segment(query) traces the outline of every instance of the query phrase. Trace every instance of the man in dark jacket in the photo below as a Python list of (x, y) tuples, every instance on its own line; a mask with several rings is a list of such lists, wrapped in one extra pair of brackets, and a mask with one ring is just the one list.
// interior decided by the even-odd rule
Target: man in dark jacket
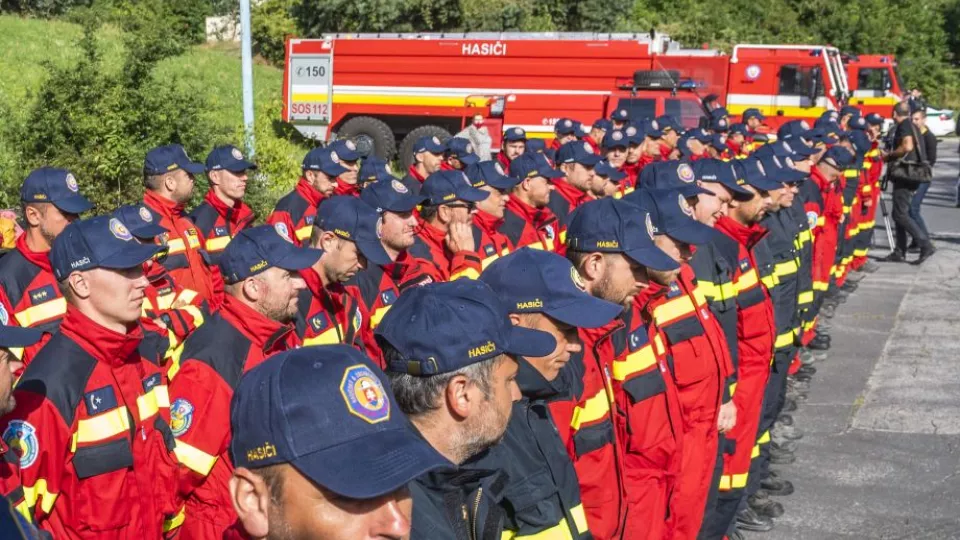
[[(427, 285), (404, 292), (384, 318), (376, 331), (399, 409), (407, 415), (421, 434), (439, 453), (458, 466), (503, 439), (514, 402), (521, 397), (516, 382), (518, 367), (515, 357), (541, 357), (553, 353), (557, 343), (550, 334), (513, 326), (507, 316), (507, 311), (489, 286), (473, 279)], [(500, 539), (503, 521), (499, 505), (508, 482), (507, 474), (500, 470), (448, 469), (425, 475), (411, 485), (414, 507), (411, 538), (445, 538)]]
[(611, 322), (622, 310), (620, 306), (585, 293), (580, 275), (565, 258), (546, 251), (524, 248), (495, 262), (481, 274), (481, 279), (495, 291), (508, 310), (511, 322), (516, 326), (549, 332), (556, 339), (557, 347), (544, 357), (517, 357), (519, 367), (517, 380), (522, 398), (515, 404), (503, 443), (465, 464), (467, 468), (504, 469), (509, 478), (501, 504), (505, 514), (504, 536), (529, 537), (590, 538), (576, 473), (549, 409), (549, 404), (558, 401), (574, 401), (583, 376), (582, 344), (578, 336), (578, 328), (597, 328)]

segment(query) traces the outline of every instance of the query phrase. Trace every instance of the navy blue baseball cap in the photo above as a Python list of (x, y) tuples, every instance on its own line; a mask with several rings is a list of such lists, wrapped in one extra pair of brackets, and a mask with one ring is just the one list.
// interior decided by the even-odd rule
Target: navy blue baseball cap
[(450, 171), (442, 170), (433, 173), (423, 182), (420, 193), (426, 198), (428, 204), (436, 206), (453, 202), (457, 200), (473, 203), (483, 201), (489, 196), (488, 192), (477, 189), (462, 171)]
[(340, 158), (333, 148), (328, 146), (323, 148), (314, 148), (309, 151), (304, 158), (302, 164), (303, 171), (312, 170), (317, 170), (322, 172), (331, 178), (335, 178), (348, 171), (345, 167), (340, 164)]
[(729, 112), (724, 106), (720, 106), (710, 111), (710, 118), (715, 119), (723, 117), (729, 117)]
[(718, 159), (702, 159), (692, 163), (696, 179), (706, 183), (718, 183), (730, 191), (735, 198), (745, 199), (749, 200), (753, 197), (752, 193), (742, 187), (742, 184), (738, 183), (735, 169), (732, 164)]
[(561, 118), (555, 123), (554, 128), (555, 134), (560, 135), (578, 134), (579, 132), (577, 122), (568, 118)]
[(649, 212), (655, 228), (655, 234), (664, 234), (680, 242), (693, 245), (700, 245), (710, 242), (714, 237), (714, 229), (697, 221), (694, 215), (694, 211), (687, 200), (687, 197), (677, 190), (660, 190), (649, 192), (646, 200), (641, 207)]
[(610, 116), (610, 121), (624, 122), (628, 122), (630, 119), (629, 112), (625, 109), (621, 108), (613, 111)]
[(447, 140), (446, 145), (446, 154), (455, 157), (466, 166), (479, 162), (479, 159), (474, 152), (473, 145), (469, 140), (462, 138), (455, 137)]
[(7, 315), (5, 311), (0, 311), (0, 315), (4, 316), (0, 320), (0, 338), (0, 348), (21, 348), (33, 345), (40, 341), (43, 335), (42, 331), (32, 328), (28, 328), (6, 325), (7, 320)]
[(315, 224), (324, 231), (332, 233), (341, 238), (355, 243), (364, 257), (374, 264), (379, 265), (386, 265), (392, 262), (381, 242), (381, 217), (374, 207), (359, 198), (351, 196), (334, 196), (323, 201), (319, 206)]
[(23, 182), (20, 191), (20, 201), (26, 203), (50, 203), (60, 210), (69, 214), (79, 214), (93, 208), (93, 204), (79, 192), (79, 186), (73, 174), (64, 169), (49, 167), (42, 167), (32, 171)]
[(546, 149), (546, 145), (544, 140), (540, 139), (531, 139), (526, 142), (524, 153), (533, 154), (542, 154)]
[(360, 199), (379, 212), (387, 211), (399, 213), (410, 212), (425, 201), (425, 197), (418, 192), (414, 192), (402, 182), (391, 175), (387, 175), (364, 187), (360, 194)]
[(831, 121), (835, 123), (837, 122), (840, 116), (838, 110), (827, 110), (822, 113), (818, 120), (824, 120)]
[(413, 149), (413, 155), (424, 152), (428, 152), (433, 154), (442, 155), (446, 150), (445, 144), (441, 142), (439, 138), (435, 136), (423, 136), (416, 140)]
[(76, 221), (68, 225), (54, 241), (50, 254), (51, 267), (58, 282), (66, 279), (72, 272), (100, 268), (124, 270), (138, 267), (151, 258), (161, 249), (159, 245), (142, 243), (134, 237), (123, 223), (114, 216), (97, 216), (88, 219)]
[(223, 251), (219, 260), (219, 267), (226, 283), (230, 284), (239, 282), (273, 267), (277, 267), (289, 271), (296, 271), (308, 268), (318, 261), (323, 252), (316, 249), (299, 247), (293, 244), (289, 237), (276, 228), (268, 225), (263, 225), (245, 229), (235, 236)]
[(749, 108), (744, 110), (741, 116), (744, 124), (751, 118), (758, 118), (762, 123), (766, 118), (759, 109), (755, 108)]
[(147, 175), (158, 175), (167, 173), (178, 169), (182, 169), (191, 174), (195, 175), (203, 173), (205, 169), (204, 165), (192, 161), (188, 156), (184, 148), (178, 144), (171, 144), (152, 149), (146, 154), (143, 171)]
[(650, 215), (632, 203), (611, 198), (605, 198), (585, 203), (575, 210), (570, 219), (567, 232), (567, 248), (574, 251), (593, 252), (622, 253), (637, 263), (655, 270), (669, 271), (678, 269), (679, 265), (670, 257), (656, 246), (653, 241), (654, 229)]
[(847, 105), (848, 106), (843, 106), (840, 110), (839, 116), (841, 117), (849, 115), (853, 117), (859, 117), (861, 114), (860, 110), (855, 106)]
[(672, 130), (678, 134), (683, 132), (683, 126), (673, 115), (663, 115), (656, 118), (659, 125), (660, 130), (665, 133), (669, 130)]
[(818, 149), (808, 145), (800, 138), (793, 138), (786, 140), (780, 140), (768, 146), (779, 147), (785, 151), (785, 155), (781, 156), (779, 153), (775, 154), (779, 157), (787, 157), (799, 160), (806, 159), (815, 154), (818, 153)]
[(684, 133), (684, 137), (692, 138), (706, 144), (712, 142), (713, 135), (701, 128), (693, 128)]
[(803, 133), (802, 138), (809, 141), (814, 144), (827, 144), (832, 145), (837, 143), (838, 139), (829, 134), (823, 127), (815, 127)]
[(770, 156), (761, 159), (765, 172), (769, 179), (782, 183), (795, 184), (807, 179), (807, 175), (793, 167), (793, 161), (791, 157), (780, 158), (776, 156)]
[(473, 187), (478, 188), (488, 185), (502, 191), (507, 191), (513, 188), (519, 181), (517, 178), (506, 175), (501, 164), (498, 161), (490, 160), (489, 161), (479, 162), (468, 167), (465, 172)]
[[(850, 140), (854, 147), (858, 155), (862, 156), (872, 148), (872, 143), (865, 131), (859, 130), (850, 131)], [(857, 119), (863, 121), (862, 117)]]
[(848, 129), (858, 131), (863, 131), (868, 128), (868, 124), (865, 118), (861, 116), (857, 116), (852, 118), (848, 123)]
[(803, 134), (811, 128), (804, 120), (793, 120), (788, 122), (787, 122), (780, 127), (777, 132), (777, 136), (778, 140), (784, 140), (803, 136)]
[(593, 152), (592, 148), (588, 143), (581, 141), (571, 141), (562, 145), (557, 152), (557, 163), (561, 164), (578, 163), (588, 168), (595, 167), (601, 158)]
[(375, 182), (392, 175), (390, 174), (389, 165), (387, 161), (373, 155), (371, 155), (363, 159), (358, 175), (358, 180), (360, 183)]
[(604, 135), (601, 146), (604, 151), (619, 147), (626, 149), (629, 143), (629, 138), (623, 130), (611, 130)]
[(403, 358), (389, 363), (386, 370), (418, 376), (429, 376), (453, 372), (468, 366), (506, 354), (530, 357), (543, 357), (553, 352), (557, 341), (548, 333), (512, 325), (508, 317), (508, 311), (487, 283), (477, 280), (461, 279), (450, 282), (434, 283), (410, 289), (401, 295), (384, 317), (375, 332), (378, 339), (390, 344)]
[(358, 150), (356, 145), (352, 140), (346, 139), (338, 139), (330, 143), (329, 147), (335, 152), (340, 161), (353, 162), (357, 161), (362, 157)]
[(640, 127), (631, 123), (625, 126), (622, 130), (627, 139), (628, 144), (633, 145), (639, 145), (643, 143), (646, 136), (642, 126)]
[(533, 177), (541, 176), (549, 180), (554, 179), (565, 178), (564, 174), (552, 168), (549, 164), (541, 160), (543, 154), (522, 154), (511, 161), (509, 173), (520, 181)]
[(880, 114), (876, 113), (871, 113), (867, 115), (866, 114), (865, 119), (868, 124), (874, 126), (882, 126), (884, 122), (884, 118)]
[(565, 324), (580, 328), (598, 328), (608, 323), (621, 313), (622, 306), (595, 297), (586, 292), (582, 277), (566, 258), (551, 252), (525, 247), (495, 261), (483, 271), (479, 279), (489, 285), (510, 313), (543, 313)]
[(743, 179), (746, 184), (762, 191), (769, 191), (779, 189), (783, 187), (782, 183), (769, 177), (766, 169), (759, 158), (755, 157), (751, 157), (740, 161), (744, 174)]
[(742, 123), (731, 123), (727, 132), (731, 135), (736, 134), (740, 134), (745, 136), (749, 134), (749, 131), (746, 125)]
[(840, 146), (833, 146), (824, 153), (819, 162), (827, 164), (842, 171), (849, 169), (855, 164), (856, 159), (853, 153), (847, 149)]
[(628, 175), (617, 168), (612, 166), (607, 160), (600, 160), (594, 168), (594, 175), (606, 178), (615, 183), (618, 183), (627, 177)]
[(140, 239), (153, 241), (156, 237), (168, 232), (165, 228), (159, 225), (160, 217), (145, 205), (141, 204), (120, 206), (113, 212), (113, 216), (119, 219), (127, 228), (133, 236)]
[(661, 138), (663, 134), (662, 127), (657, 119), (653, 118), (645, 119), (640, 125), (640, 129), (645, 137), (648, 137), (653, 139), (657, 139)]
[(373, 499), (396, 491), (423, 474), (438, 468), (453, 467), (415, 429), (400, 409), (383, 372), (362, 353), (352, 347), (340, 344), (299, 348), (274, 355), (245, 374), (241, 379), (231, 401), (231, 432), (230, 453), (234, 466), (254, 469), (286, 463), (314, 483), (341, 496), (358, 500)]
[(609, 131), (613, 129), (612, 122), (607, 119), (601, 118), (593, 121), (592, 127), (598, 129), (605, 131)]
[(642, 190), (681, 190), (685, 196), (692, 197), (702, 193), (712, 193), (697, 184), (695, 171), (691, 163), (672, 160), (673, 161), (657, 162), (648, 165), (641, 171), (638, 183)]
[(720, 152), (726, 151), (728, 148), (726, 144), (725, 136), (719, 133), (714, 133), (709, 143), (713, 148)]
[(525, 130), (519, 127), (512, 127), (504, 131), (503, 136), (503, 140), (506, 142), (527, 141), (527, 136)]
[(724, 117), (716, 117), (711, 120), (710, 128), (712, 131), (719, 132), (727, 132), (729, 128), (730, 124), (728, 120)]
[(225, 170), (233, 172), (242, 172), (248, 170), (256, 170), (258, 165), (245, 159), (241, 151), (234, 146), (228, 145), (215, 147), (208, 155), (205, 162), (205, 168), (207, 172), (215, 170)]

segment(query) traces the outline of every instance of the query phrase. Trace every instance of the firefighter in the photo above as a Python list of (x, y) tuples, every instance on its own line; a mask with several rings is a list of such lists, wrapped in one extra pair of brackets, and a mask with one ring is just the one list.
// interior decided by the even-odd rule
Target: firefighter
[(556, 121), (554, 128), (555, 138), (551, 141), (550, 148), (557, 152), (565, 143), (578, 141), (581, 134), (581, 127), (580, 123), (569, 118), (561, 118)]
[[(574, 141), (565, 144), (557, 153), (557, 159), (558, 169), (564, 174), (564, 178), (557, 178), (553, 180), (553, 188), (548, 206), (561, 223), (561, 231), (568, 222), (570, 214), (579, 206), (590, 199), (589, 192), (596, 164), (600, 161), (600, 157), (593, 153), (589, 144), (581, 141)], [(561, 233), (561, 242), (563, 237)]]
[(159, 226), (159, 217), (142, 205), (125, 205), (116, 209), (112, 215), (121, 221), (133, 236), (143, 242), (153, 244), (161, 239), (161, 247), (156, 256), (144, 264), (144, 272), (150, 285), (145, 290), (142, 312), (143, 317), (153, 321), (167, 330), (171, 352), (209, 316), (209, 304), (194, 291), (185, 288), (176, 283), (160, 262), (167, 255), (162, 240), (165, 229)]
[[(25, 503), (23, 489), (19, 482), (18, 469), (19, 458), (0, 438), (0, 458), (10, 466), (0, 467), (0, 529), (13, 539), (36, 540), (49, 538), (46, 533), (40, 533), (31, 521), (30, 511)], [(11, 352), (15, 349), (22, 349), (38, 343), (43, 335), (41, 331), (29, 328), (22, 328), (14, 326), (0, 325), (0, 417), (13, 411), (16, 404), (13, 395), (13, 389), (16, 376), (24, 367), (23, 362)]]
[(306, 283), (306, 288), (300, 294), (297, 332), (304, 345), (348, 344), (364, 351), (364, 343), (373, 343), (373, 337), (369, 333), (369, 315), (362, 310), (355, 292), (351, 294), (343, 285), (363, 269), (371, 265), (386, 265), (392, 262), (381, 242), (381, 216), (365, 202), (355, 197), (331, 197), (321, 205), (310, 241), (310, 247), (323, 252), (320, 258), (309, 268), (301, 270), (300, 274)]
[(336, 154), (339, 159), (339, 164), (347, 170), (340, 174), (336, 179), (335, 195), (341, 195), (358, 196), (360, 191), (359, 177), (360, 163), (361, 156), (357, 149), (356, 143), (349, 139), (337, 139), (328, 146)]
[(512, 325), (506, 310), (490, 287), (478, 280), (461, 280), (418, 287), (402, 295), (377, 329), (377, 338), (382, 347), (392, 388), (400, 410), (406, 414), (425, 440), (455, 467), (425, 475), (410, 484), (414, 508), (411, 538), (500, 538), (505, 519), (499, 503), (506, 494), (508, 479), (504, 471), (495, 469), (468, 469), (460, 467), (464, 462), (497, 443), (504, 437), (514, 402), (521, 397), (516, 381), (519, 366), (514, 357), (542, 357), (553, 353), (557, 346), (556, 340), (548, 333)]
[(882, 175), (883, 163), (880, 152), (879, 142), (884, 121), (883, 117), (876, 113), (870, 113), (865, 118), (868, 127), (866, 132), (871, 143), (870, 149), (866, 154), (867, 160), (865, 164), (868, 168), (866, 181), (861, 189), (865, 215), (860, 227), (858, 246), (861, 252), (857, 257), (855, 268), (861, 271), (860, 278), (865, 273), (873, 273), (879, 269), (879, 264), (866, 258), (866, 252), (873, 243), (873, 233), (876, 222), (876, 215), (880, 194), (880, 179)]
[(79, 215), (94, 207), (80, 192), (76, 178), (67, 170), (44, 167), (33, 171), (26, 178), (20, 189), (20, 201), (25, 231), (16, 240), (15, 249), (0, 258), (0, 324), (38, 329), (46, 334), (41, 340), (24, 349), (14, 348), (11, 352), (28, 365), (35, 354), (58, 329), (67, 307), (50, 265), (49, 252), (55, 239), (67, 225), (79, 219)]
[(846, 130), (851, 130), (851, 123), (853, 120), (861, 117), (861, 112), (857, 107), (850, 105), (846, 105), (841, 108), (837, 122), (841, 129)]
[(481, 270), (481, 258), (478, 254), (472, 226), (477, 202), (489, 197), (488, 193), (475, 188), (461, 171), (440, 171), (430, 175), (424, 183), (421, 192), (426, 199), (420, 210), (420, 224), (414, 246), (409, 249), (411, 254), (434, 265), (438, 274), (446, 281), (467, 277), (476, 280)]
[(738, 122), (730, 125), (726, 140), (726, 144), (734, 158), (741, 159), (747, 157), (745, 151), (746, 137), (748, 133), (746, 125)]
[(358, 176), (358, 184), (361, 190), (371, 183), (383, 178), (394, 178), (392, 174), (390, 166), (388, 162), (374, 155), (369, 155), (363, 159)]
[[(608, 465), (596, 471), (598, 458), (589, 457), (577, 470), (591, 476), (591, 485), (601, 482), (607, 484), (597, 491), (611, 498), (613, 489), (621, 489), (620, 504), (614, 508), (607, 498), (607, 509), (587, 509), (588, 523), (592, 516), (607, 533), (604, 537), (639, 539), (658, 539), (669, 535), (670, 498), (680, 466), (681, 422), (676, 390), (669, 375), (663, 338), (644, 316), (636, 296), (649, 286), (647, 269), (674, 272), (680, 268), (669, 256), (654, 245), (653, 226), (648, 213), (630, 203), (613, 199), (603, 199), (585, 204), (575, 213), (568, 232), (567, 255), (584, 280), (584, 287), (594, 296), (622, 305), (625, 309), (615, 321), (596, 330), (581, 330), (585, 350), (593, 351), (595, 358), (586, 364), (591, 380), (585, 374), (583, 399), (577, 404), (574, 439), (587, 436), (584, 423), (593, 422), (602, 427), (611, 410), (617, 450), (621, 483), (613, 485)], [(588, 449), (604, 450), (611, 437), (601, 430), (593, 436), (598, 438)], [(613, 403), (603, 401), (598, 392), (612, 387)], [(624, 528), (610, 527), (610, 519), (619, 519)]]
[(839, 235), (844, 218), (841, 182), (845, 171), (854, 163), (854, 155), (843, 147), (835, 146), (825, 152), (811, 171), (811, 179), (819, 186), (823, 202), (821, 208), (805, 205), (808, 213), (813, 212), (817, 215), (818, 228), (815, 232), (813, 272), (814, 304), (815, 311), (823, 313), (829, 317), (836, 306), (829, 308), (823, 306), (830, 283), (838, 245)]
[(186, 502), (186, 518), (181, 529), (181, 538), (218, 538), (236, 519), (227, 488), (232, 468), (226, 452), (230, 431), (225, 417), (229, 412), (231, 397), (242, 375), (274, 354), (300, 345), (292, 324), (297, 314), (299, 293), (305, 288), (304, 280), (296, 273), (315, 263), (321, 254), (315, 250), (297, 247), (271, 227), (265, 225), (250, 228), (237, 235), (224, 252), (219, 263), (226, 283), (226, 295), (221, 309), (185, 341), (176, 361), (169, 369), (171, 429), (177, 440), (175, 452), (185, 469), (180, 482), (180, 495)]
[(755, 158), (738, 162), (743, 168), (744, 188), (754, 196), (748, 201), (731, 201), (727, 214), (718, 220), (715, 228), (724, 235), (718, 241), (718, 247), (728, 261), (734, 261), (732, 280), (736, 296), (737, 314), (737, 384), (733, 399), (737, 412), (737, 423), (727, 436), (735, 442), (734, 454), (724, 456), (723, 473), (720, 479), (715, 518), (708, 523), (707, 537), (720, 538), (732, 525), (735, 517), (738, 526), (746, 530), (770, 530), (773, 525), (770, 519), (756, 514), (750, 507), (738, 511), (747, 483), (753, 449), (756, 442), (763, 395), (774, 350), (775, 329), (772, 303), (767, 289), (760, 280), (761, 269), (757, 246), (767, 232), (758, 224), (770, 203), (769, 191), (779, 189), (783, 185), (767, 178), (762, 165)]
[(517, 181), (511, 193), (504, 212), (504, 223), (499, 229), (517, 249), (526, 246), (555, 252), (562, 247), (560, 235), (561, 229), (560, 223), (548, 206), (551, 192), (554, 188), (551, 180), (562, 177), (563, 173), (548, 166), (544, 166), (530, 153), (513, 160), (510, 173)]
[(472, 165), (467, 169), (466, 174), (473, 187), (488, 193), (488, 197), (477, 203), (477, 211), (473, 216), (473, 230), (478, 252), (481, 256), (481, 270), (499, 258), (513, 251), (515, 247), (508, 237), (500, 231), (505, 219), (506, 206), (510, 198), (509, 194), (517, 183), (517, 179), (504, 174), (504, 170), (500, 164), (493, 160)]
[(622, 182), (628, 175), (610, 165), (606, 160), (600, 160), (594, 168), (594, 174), (591, 186), (591, 194), (594, 199), (609, 197), (621, 198), (620, 187)]
[(675, 117), (668, 115), (663, 115), (656, 118), (662, 133), (659, 146), (661, 160), (669, 160), (679, 158), (679, 152), (676, 151), (680, 136), (683, 131), (683, 127)]
[(212, 265), (217, 264), (221, 253), (236, 234), (253, 224), (255, 216), (249, 206), (243, 202), (247, 184), (249, 171), (256, 171), (258, 165), (245, 159), (240, 150), (233, 146), (228, 145), (214, 148), (206, 158), (205, 168), (210, 187), (202, 202), (188, 216), (198, 229), (203, 240), (205, 250)]
[(410, 533), (412, 508), (407, 483), (449, 463), (419, 437), (401, 411), (384, 374), (360, 353), (342, 345), (306, 348), (278, 354), (249, 372), (237, 387), (231, 410), (230, 460), (236, 465), (229, 485), (230, 501), (238, 511), (239, 521), (226, 538), (246, 537), (259, 540), (284, 535), (335, 540), (350, 540), (360, 538), (406, 538)]
[(519, 127), (513, 127), (504, 131), (502, 139), (501, 150), (497, 155), (498, 162), (504, 167), (505, 171), (509, 172), (509, 168), (510, 162), (525, 152), (527, 141), (527, 136), (525, 131)]
[(610, 116), (610, 120), (612, 123), (612, 130), (624, 130), (630, 121), (630, 117), (629, 112), (625, 109), (621, 108), (613, 111)]
[(581, 277), (567, 260), (556, 254), (525, 248), (493, 263), (479, 278), (489, 285), (507, 308), (511, 322), (516, 326), (544, 331), (552, 335), (558, 346), (544, 357), (515, 357), (519, 365), (517, 380), (522, 398), (515, 404), (503, 443), (465, 464), (466, 468), (503, 469), (510, 478), (501, 505), (506, 511), (505, 534), (518, 538), (549, 535), (565, 538), (591, 538), (574, 467), (567, 454), (567, 441), (562, 439), (549, 410), (561, 401), (572, 403), (582, 382), (583, 364), (578, 328), (596, 328), (609, 323), (621, 312), (620, 306), (591, 296), (583, 290)]
[(686, 131), (679, 140), (678, 145), (682, 159), (693, 161), (711, 157), (706, 146), (713, 142), (713, 136), (701, 128)]
[(117, 537), (158, 538), (178, 525), (176, 518), (180, 510), (176, 496), (178, 468), (171, 433), (167, 381), (160, 369), (158, 355), (141, 347), (144, 334), (138, 323), (144, 291), (148, 284), (141, 265), (155, 255), (160, 247), (136, 241), (118, 218), (102, 216), (71, 223), (54, 241), (50, 255), (51, 267), (68, 305), (59, 333), (50, 339), (25, 370), (14, 393), (16, 408), (0, 420), (3, 442), (19, 454), (19, 482), (23, 486), (24, 503), (35, 523), (56, 538), (86, 538), (94, 531), (108, 531)]
[(589, 134), (583, 137), (584, 141), (591, 145), (593, 152), (599, 155), (601, 152), (601, 142), (607, 132), (612, 130), (612, 121), (603, 118), (595, 120), (592, 125)]
[(741, 123), (745, 124), (748, 130), (748, 141), (755, 134), (765, 134), (769, 133), (769, 129), (764, 123), (766, 118), (758, 108), (749, 108), (744, 110), (741, 116)]
[(455, 137), (447, 140), (445, 146), (445, 150), (443, 162), (441, 164), (441, 170), (465, 170), (470, 166), (480, 161), (474, 151), (472, 143), (469, 140)]
[(151, 149), (146, 155), (143, 171), (144, 193), (143, 204), (160, 217), (160, 225), (166, 229), (165, 243), (167, 247), (167, 254), (162, 263), (174, 279), (183, 286), (195, 291), (215, 308), (219, 305), (223, 284), (219, 274), (210, 267), (209, 256), (205, 253), (204, 239), (196, 226), (184, 213), (184, 206), (191, 198), (195, 183), (195, 176), (205, 171), (203, 164), (192, 162), (181, 145), (172, 144)]
[(319, 204), (326, 198), (332, 196), (336, 187), (336, 178), (348, 170), (340, 163), (339, 156), (331, 148), (314, 148), (307, 153), (302, 164), (302, 175), (293, 190), (278, 201), (274, 210), (266, 219), (266, 223), (274, 226), (279, 233), (289, 238), (295, 245), (300, 246), (309, 240)]
[(602, 153), (604, 158), (613, 166), (621, 170), (624, 166), (626, 162), (627, 150), (629, 143), (629, 139), (623, 131), (619, 130), (614, 130), (607, 133), (603, 139), (602, 144)]
[(712, 118), (710, 123), (709, 130), (712, 134), (724, 134), (728, 132), (730, 124), (727, 117), (719, 117), (717, 118)]

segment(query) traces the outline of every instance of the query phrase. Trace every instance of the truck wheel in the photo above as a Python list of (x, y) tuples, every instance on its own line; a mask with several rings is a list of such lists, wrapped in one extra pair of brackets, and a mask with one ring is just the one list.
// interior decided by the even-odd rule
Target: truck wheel
[(434, 125), (425, 125), (416, 128), (409, 132), (400, 145), (398, 158), (402, 167), (401, 171), (406, 171), (413, 162), (413, 149), (414, 145), (419, 138), (426, 136), (436, 136), (442, 143), (453, 137), (448, 131), (441, 127)]
[(396, 141), (390, 127), (382, 121), (368, 116), (357, 116), (344, 123), (338, 131), (338, 138), (349, 139), (353, 140), (359, 153), (364, 156), (374, 155), (389, 162), (396, 153)]

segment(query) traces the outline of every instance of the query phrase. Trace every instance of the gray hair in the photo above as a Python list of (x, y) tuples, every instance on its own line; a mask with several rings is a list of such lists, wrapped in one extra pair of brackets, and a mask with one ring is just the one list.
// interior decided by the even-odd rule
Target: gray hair
[[(503, 356), (496, 357), (472, 364), (455, 371), (429, 376), (418, 376), (400, 372), (386, 371), (399, 408), (408, 416), (414, 417), (442, 408), (443, 404), (442, 398), (447, 386), (454, 377), (461, 375), (474, 384), (483, 392), (485, 398), (489, 398), (491, 393), (491, 381), (495, 368)], [(400, 352), (387, 342), (381, 340), (381, 346), (385, 361), (388, 366), (393, 362), (405, 362), (406, 360)]]

